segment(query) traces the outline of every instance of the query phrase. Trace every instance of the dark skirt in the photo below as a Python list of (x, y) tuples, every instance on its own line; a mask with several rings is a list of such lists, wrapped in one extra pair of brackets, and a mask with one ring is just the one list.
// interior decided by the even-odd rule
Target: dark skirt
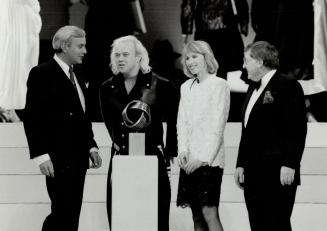
[(223, 169), (217, 166), (217, 167), (204, 166), (199, 168), (189, 175), (187, 175), (183, 169), (180, 170), (180, 174), (179, 181), (177, 199), (177, 206), (185, 207), (189, 207), (194, 205), (203, 207), (204, 206), (219, 206), (221, 187), (223, 173)]

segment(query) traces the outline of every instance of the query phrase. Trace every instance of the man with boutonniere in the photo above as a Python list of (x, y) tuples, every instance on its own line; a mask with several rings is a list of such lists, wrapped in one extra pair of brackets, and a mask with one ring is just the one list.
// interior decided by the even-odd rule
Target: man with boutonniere
[(275, 230), (292, 231), (290, 220), (295, 200), (297, 187), (300, 183), (300, 164), (305, 144), (307, 129), (306, 111), (303, 91), (299, 83), (294, 79), (286, 78), (278, 72), (279, 65), (278, 52), (274, 46), (264, 41), (259, 41), (247, 46), (244, 53), (244, 66), (248, 73), (248, 77), (251, 82), (246, 97), (242, 117), (242, 132), (235, 173), (235, 181), (238, 187), (244, 190), (244, 194), (250, 225), (252, 231), (271, 231)]
[(30, 158), (39, 166), (41, 172), (46, 178), (46, 186), (51, 204), (51, 212), (43, 221), (42, 231), (78, 231), (80, 214), (83, 200), (84, 185), (87, 169), (101, 167), (102, 161), (94, 136), (91, 122), (88, 117), (88, 103), (85, 99), (86, 91), (86, 86), (78, 74), (74, 72), (74, 66), (81, 63), (86, 52), (85, 31), (75, 26), (64, 26), (59, 29), (53, 37), (52, 43), (55, 54), (50, 60), (32, 68), (29, 74), (27, 85), (26, 103), (23, 120), (25, 132), (29, 147)]

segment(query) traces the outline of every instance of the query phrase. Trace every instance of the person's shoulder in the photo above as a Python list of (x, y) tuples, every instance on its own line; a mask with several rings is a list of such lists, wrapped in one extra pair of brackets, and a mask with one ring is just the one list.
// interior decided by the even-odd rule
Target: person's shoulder
[(190, 89), (192, 84), (194, 80), (193, 78), (190, 78), (188, 79), (181, 84), (180, 91), (183, 92), (187, 90), (188, 89)]
[(34, 70), (41, 71), (48, 70), (53, 64), (51, 60), (44, 62), (37, 65), (32, 68), (31, 71), (36, 71)]
[(298, 81), (295, 77), (281, 73), (277, 71), (275, 74), (276, 76), (277, 74), (277, 83), (282, 87), (286, 87), (284, 88), (295, 86), (300, 86), (299, 82)]
[(195, 79), (190, 78), (185, 81), (184, 82), (181, 86), (181, 88), (185, 88), (190, 86), (194, 80)]
[(209, 78), (212, 79), (210, 80), (218, 84), (225, 85), (227, 85), (227, 81), (224, 79), (220, 77), (213, 74), (212, 75), (211, 74)]
[(112, 88), (110, 87), (113, 86), (115, 82), (116, 81), (117, 81), (118, 76), (116, 75), (111, 76), (109, 79), (108, 79), (103, 82), (100, 87), (100, 89)]
[(210, 78), (210, 84), (216, 87), (223, 88), (229, 88), (229, 86), (227, 80), (224, 79), (220, 77), (213, 75), (211, 75)]
[(50, 76), (54, 73), (55, 61), (49, 60), (49, 61), (42, 63), (39, 64), (31, 68), (28, 79), (29, 82), (34, 81), (32, 80), (39, 81), (44, 81), (52, 78)]
[(113, 81), (115, 77), (115, 75), (114, 75), (110, 77), (102, 83), (102, 86), (106, 86), (113, 82)]
[(302, 86), (301, 85), (296, 78), (282, 73), (279, 73), (278, 71), (275, 73), (276, 77), (274, 82), (275, 88), (281, 91), (288, 93), (295, 91), (296, 92), (303, 92)]

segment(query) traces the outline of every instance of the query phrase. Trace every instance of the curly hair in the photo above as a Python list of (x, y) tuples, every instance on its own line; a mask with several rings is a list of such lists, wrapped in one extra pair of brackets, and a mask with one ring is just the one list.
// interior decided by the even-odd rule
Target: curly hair
[(115, 40), (111, 46), (110, 62), (110, 66), (112, 70), (112, 71), (115, 75), (119, 73), (117, 66), (114, 61), (114, 52), (117, 45), (124, 42), (130, 42), (134, 45), (136, 56), (138, 56), (141, 58), (140, 61), (140, 68), (143, 73), (147, 73), (151, 71), (151, 67), (149, 65), (149, 55), (146, 49), (143, 45), (136, 37), (132, 35), (127, 35), (129, 36), (124, 36), (119, 38)]

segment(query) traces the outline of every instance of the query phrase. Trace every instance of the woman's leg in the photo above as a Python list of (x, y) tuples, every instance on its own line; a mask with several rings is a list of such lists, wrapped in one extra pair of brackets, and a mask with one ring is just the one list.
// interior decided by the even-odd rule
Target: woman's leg
[(223, 231), (223, 229), (219, 216), (218, 207), (214, 206), (203, 206), (202, 209), (203, 216), (205, 220), (208, 227), (208, 231)]
[(206, 221), (203, 215), (201, 207), (199, 206), (192, 205), (191, 208), (193, 218), (194, 226), (194, 231), (209, 231), (208, 228)]

